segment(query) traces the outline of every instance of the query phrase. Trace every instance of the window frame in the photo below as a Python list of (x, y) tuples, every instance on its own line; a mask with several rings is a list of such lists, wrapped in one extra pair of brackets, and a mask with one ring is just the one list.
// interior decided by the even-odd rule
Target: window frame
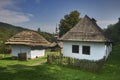
[[(90, 53), (91, 47), (89, 46), (84, 45), (83, 47), (82, 45), (82, 54), (86, 55), (90, 55)], [(88, 50), (85, 50), (86, 49)]]
[(80, 54), (79, 53), (79, 45), (72, 45), (72, 53)]

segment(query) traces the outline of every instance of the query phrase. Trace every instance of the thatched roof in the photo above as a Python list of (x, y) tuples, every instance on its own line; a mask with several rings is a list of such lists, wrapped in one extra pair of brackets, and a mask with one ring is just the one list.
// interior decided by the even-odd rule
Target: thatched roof
[(63, 42), (56, 42), (58, 43), (54, 42), (50, 45), (50, 47), (54, 47), (58, 45), (61, 49), (63, 44), (61, 43)]
[(76, 25), (62, 37), (60, 40), (67, 41), (81, 41), (96, 42), (111, 42), (111, 40), (110, 40), (104, 35), (104, 31), (97, 25), (95, 19), (91, 19), (86, 15), (82, 20), (81, 19), (77, 25)]
[(33, 31), (23, 31), (19, 33), (10, 38), (5, 44), (14, 45), (12, 44), (17, 45), (22, 45), (35, 46), (49, 46), (50, 44), (51, 43), (47, 41), (47, 40), (37, 33)]

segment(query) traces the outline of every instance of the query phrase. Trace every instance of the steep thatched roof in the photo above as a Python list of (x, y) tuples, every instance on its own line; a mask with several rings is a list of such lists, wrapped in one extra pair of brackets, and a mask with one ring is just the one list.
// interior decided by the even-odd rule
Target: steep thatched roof
[(86, 15), (82, 20), (81, 19), (77, 25), (76, 25), (62, 37), (60, 40), (67, 41), (81, 41), (96, 42), (111, 42), (104, 34), (103, 30), (97, 25), (95, 19), (91, 19)]
[(15, 44), (18, 45), (22, 45), (35, 46), (49, 46), (50, 44), (51, 43), (47, 41), (47, 40), (37, 33), (33, 31), (23, 31), (19, 33), (10, 38), (5, 44), (10, 44), (11, 45)]

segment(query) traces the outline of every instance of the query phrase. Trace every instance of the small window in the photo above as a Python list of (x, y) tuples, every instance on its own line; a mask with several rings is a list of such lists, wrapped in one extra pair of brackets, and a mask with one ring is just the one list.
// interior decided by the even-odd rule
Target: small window
[(83, 46), (82, 49), (82, 54), (90, 55), (90, 46)]
[(79, 45), (72, 45), (72, 53), (79, 53)]

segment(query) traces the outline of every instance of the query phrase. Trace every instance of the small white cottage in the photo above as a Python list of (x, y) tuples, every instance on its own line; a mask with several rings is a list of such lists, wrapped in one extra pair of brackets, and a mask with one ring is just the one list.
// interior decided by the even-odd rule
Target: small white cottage
[(7, 44), (11, 45), (12, 51), (12, 56), (13, 58), (17, 58), (18, 57), (18, 53), (27, 53), (28, 58), (32, 59), (33, 58), (40, 57), (45, 55), (45, 46), (46, 48), (49, 44), (50, 46), (50, 42), (47, 41), (47, 40), (37, 33), (33, 31), (23, 31), (19, 33), (9, 39), (5, 44)]
[(82, 19), (80, 20), (78, 24), (74, 26), (71, 30), (66, 33), (61, 39), (63, 42), (63, 56), (76, 58), (79, 59), (95, 60), (99, 60), (105, 58), (106, 60), (109, 54), (112, 50), (112, 45), (111, 40), (108, 39), (104, 34), (103, 30), (96, 24), (96, 20), (94, 19), (90, 19), (87, 15)]

